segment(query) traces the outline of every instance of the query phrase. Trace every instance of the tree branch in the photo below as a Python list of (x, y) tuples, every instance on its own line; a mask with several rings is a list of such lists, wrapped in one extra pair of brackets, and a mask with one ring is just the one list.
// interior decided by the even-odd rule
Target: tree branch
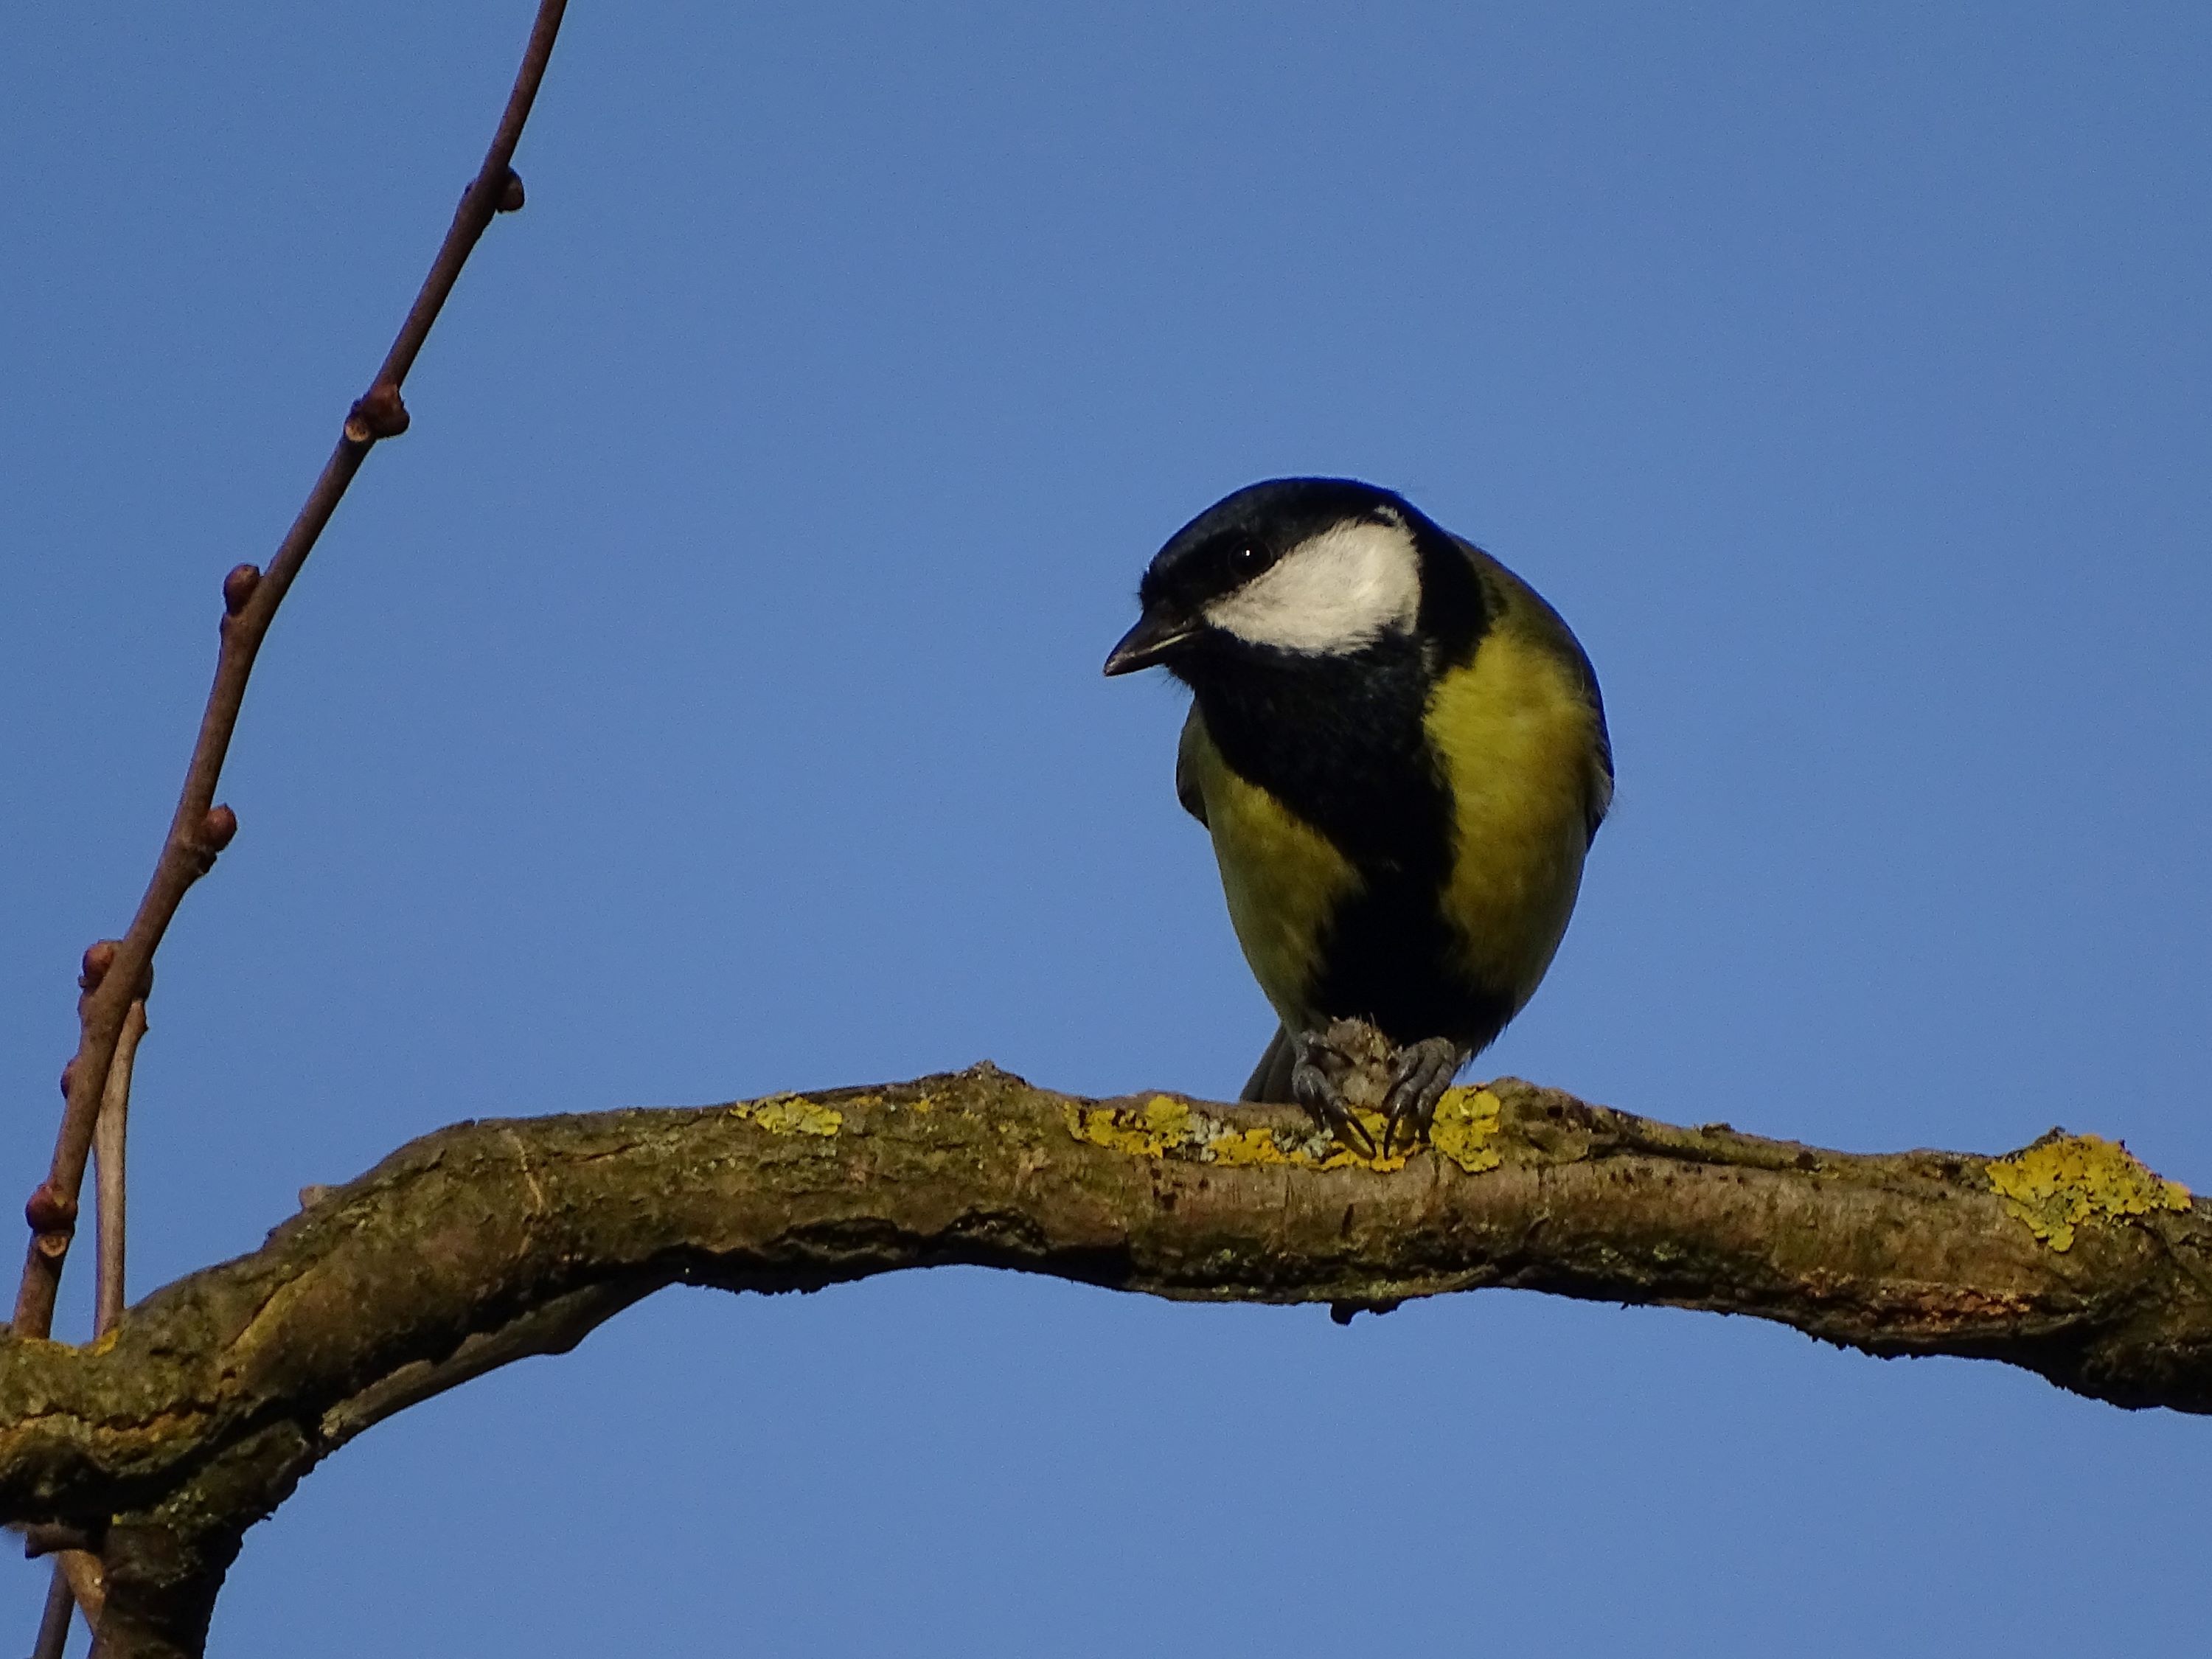
[(2115, 1404), (2212, 1413), (2212, 1212), (2105, 1141), (2055, 1135), (2006, 1160), (1933, 1152), (1850, 1156), (1707, 1127), (1680, 1129), (1510, 1079), (1448, 1097), (1431, 1147), (1378, 1164), (1321, 1140), (1293, 1110), (1201, 1106), (1166, 1096), (1097, 1104), (1043, 1091), (988, 1066), (911, 1084), (690, 1110), (645, 1110), (459, 1124), (422, 1138), (349, 1185), (326, 1189), (252, 1255), (193, 1274), (148, 1297), (91, 1350), (14, 1337), (0, 1341), (0, 1521), (73, 1526), (104, 1538), (109, 1596), (101, 1638), (118, 1654), (196, 1652), (215, 1591), (246, 1526), (272, 1510), (321, 1457), (380, 1418), (520, 1354), (563, 1350), (620, 1307), (671, 1282), (783, 1291), (947, 1262), (1008, 1267), (1186, 1300), (1332, 1304), (1340, 1316), (1445, 1291), (1503, 1285), (1589, 1298), (1753, 1314), (1868, 1352), (1999, 1358)]
[(187, 890), (207, 872), (236, 831), (237, 819), (214, 799), (256, 656), (285, 595), (374, 444), (408, 428), (400, 387), (477, 241), (496, 213), (520, 208), (524, 195), (511, 160), (545, 70), (566, 0), (542, 0), (520, 68), (483, 165), (465, 191), (422, 286), (377, 375), (348, 414), (333, 452), (265, 572), (241, 564), (222, 583), (225, 608), (216, 670), (169, 831), (137, 911), (122, 939), (97, 942), (85, 955), (78, 1051), (64, 1073), (64, 1109), (49, 1174), (26, 1206), (32, 1235), (12, 1323), (18, 1332), (42, 1335), (50, 1331), (61, 1273), (73, 1237), (82, 1184), (106, 1080), (131, 1003), (145, 995), (155, 952)]

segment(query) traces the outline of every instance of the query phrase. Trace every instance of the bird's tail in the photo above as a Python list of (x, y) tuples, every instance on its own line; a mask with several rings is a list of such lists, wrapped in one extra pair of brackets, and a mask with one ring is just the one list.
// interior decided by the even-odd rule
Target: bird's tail
[(1294, 1103), (1296, 1097), (1291, 1086), (1296, 1053), (1286, 1030), (1279, 1026), (1267, 1045), (1239, 1097), (1243, 1102), (1264, 1103)]

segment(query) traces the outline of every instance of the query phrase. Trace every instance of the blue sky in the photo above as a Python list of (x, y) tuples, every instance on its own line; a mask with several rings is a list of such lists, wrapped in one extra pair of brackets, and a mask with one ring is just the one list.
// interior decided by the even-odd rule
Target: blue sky
[[(1176, 695), (1097, 673), (1151, 551), (1198, 507), (1258, 476), (1348, 471), (1393, 485), (1516, 567), (1574, 623), (1604, 682), (1622, 781), (1565, 950), (1535, 1004), (1481, 1062), (1635, 1110), (1858, 1148), (2017, 1146), (2055, 1123), (2119, 1136), (2165, 1174), (2209, 1188), (2206, 667), (2212, 16), (2199, 7), (1885, 6), (577, 8), (519, 160), (531, 205), (489, 234), (408, 387), (414, 430), (373, 458), (264, 651), (224, 791), (244, 828), (167, 947), (135, 1115), (135, 1291), (258, 1243), (305, 1182), (346, 1179), (409, 1137), (461, 1116), (708, 1101), (996, 1061), (1058, 1088), (1233, 1091), (1268, 1030), (1224, 921), (1206, 847), (1170, 790)], [(215, 1652), (593, 1654), (619, 1645), (806, 1654), (1945, 1654), (2200, 1650), (2212, 1429), (2085, 1402), (1996, 1366), (1869, 1360), (1753, 1323), (1491, 1293), (1334, 1328), (1322, 1310), (1197, 1310), (972, 1271), (770, 1299), (667, 1292), (559, 1359), (522, 1365), (379, 1428), (251, 1537), (216, 1620)], [(221, 573), (273, 547), (404, 307), (505, 94), (527, 6), (15, 8), (0, 27), (0, 524), (7, 869), (0, 882), (0, 1085), (17, 1104), (0, 1190), (27, 1192), (46, 1158), (81, 948), (126, 921), (160, 840), (210, 665)], [(44, 1571), (0, 1569), (0, 1627), (29, 1638)]]

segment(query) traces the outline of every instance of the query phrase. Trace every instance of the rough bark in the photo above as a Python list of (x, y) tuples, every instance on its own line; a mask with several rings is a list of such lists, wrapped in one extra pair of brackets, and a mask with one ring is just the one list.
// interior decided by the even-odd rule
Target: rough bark
[(254, 1254), (195, 1273), (146, 1298), (92, 1347), (0, 1338), (0, 1521), (74, 1527), (96, 1543), (109, 1575), (105, 1654), (197, 1654), (216, 1589), (246, 1527), (272, 1510), (323, 1455), (389, 1413), (522, 1354), (563, 1350), (629, 1302), (673, 1281), (764, 1291), (807, 1289), (897, 1269), (957, 1262), (1013, 1268), (1176, 1298), (1387, 1308), (1409, 1297), (1495, 1285), (1760, 1316), (1876, 1355), (1937, 1353), (2002, 1359), (2114, 1404), (2212, 1412), (2212, 1210), (2103, 1142), (2052, 1139), (2008, 1160), (1932, 1152), (1857, 1157), (1759, 1139), (1718, 1126), (1679, 1129), (1509, 1079), (1449, 1097), (1433, 1146), (1377, 1164), (1320, 1140), (1295, 1111), (1206, 1106), (1163, 1095), (1095, 1103), (1047, 1092), (988, 1066), (913, 1083), (708, 1108), (465, 1122), (422, 1138), (349, 1185), (319, 1190)]

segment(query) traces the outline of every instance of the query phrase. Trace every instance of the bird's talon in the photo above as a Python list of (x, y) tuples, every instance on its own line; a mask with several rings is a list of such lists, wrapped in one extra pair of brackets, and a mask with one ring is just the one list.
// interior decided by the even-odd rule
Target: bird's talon
[(1386, 1119), (1382, 1139), (1382, 1156), (1389, 1156), (1401, 1124), (1407, 1126), (1406, 1146), (1408, 1152), (1427, 1137), (1439, 1102), (1467, 1057), (1457, 1046), (1446, 1038), (1429, 1038), (1401, 1048), (1394, 1065), (1392, 1082), (1385, 1100)]
[(1315, 1117), (1320, 1127), (1357, 1151), (1361, 1156), (1372, 1159), (1378, 1155), (1374, 1138), (1344, 1100), (1334, 1079), (1316, 1061), (1316, 1054), (1326, 1046), (1316, 1037), (1300, 1037), (1291, 1074), (1292, 1091), (1299, 1103)]

